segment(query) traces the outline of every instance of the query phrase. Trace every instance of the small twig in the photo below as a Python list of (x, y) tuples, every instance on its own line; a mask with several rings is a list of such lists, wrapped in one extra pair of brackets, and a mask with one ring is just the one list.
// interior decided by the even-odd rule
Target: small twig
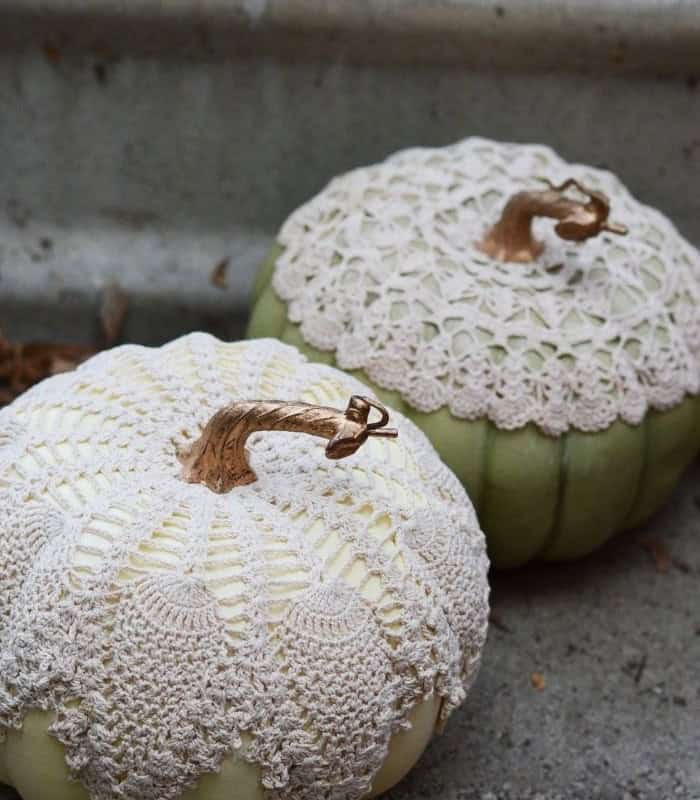
[(492, 610), (490, 613), (489, 621), (492, 626), (498, 630), (507, 634), (511, 634), (512, 630), (502, 619), (498, 613)]
[(671, 560), (672, 565), (682, 573), (685, 574), (689, 574), (693, 572), (693, 569), (690, 564), (679, 558), (673, 557)]

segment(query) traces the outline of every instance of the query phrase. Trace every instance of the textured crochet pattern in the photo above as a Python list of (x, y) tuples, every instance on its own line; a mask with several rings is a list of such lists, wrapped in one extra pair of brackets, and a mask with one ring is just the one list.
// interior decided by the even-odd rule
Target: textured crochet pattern
[[(324, 191), (294, 213), (283, 226), (278, 242), (283, 246), (272, 284), (309, 346), (335, 353), (336, 364), (345, 369), (362, 369), (377, 386), (398, 391), (411, 407), (427, 413), (447, 406), (455, 417), (471, 420), (486, 417), (503, 429), (515, 429), (531, 422), (553, 436), (571, 429), (602, 431), (618, 419), (637, 425), (649, 408), (667, 410), (700, 390), (700, 256), (659, 212), (637, 203), (613, 174), (585, 166), (567, 164), (547, 147), (498, 143), (472, 137), (445, 149), (413, 149), (401, 152), (381, 164), (357, 170), (333, 180)], [(543, 189), (542, 177), (556, 184), (570, 177), (609, 195), (613, 219), (630, 228), (628, 237), (602, 235), (578, 245), (558, 239), (550, 220), (535, 220), (534, 233), (546, 245), (543, 254), (532, 264), (500, 263), (484, 255), (474, 245), (497, 220), (507, 200), (518, 191)]]
[(350, 395), (367, 389), (331, 367), (309, 364), (295, 349), (269, 339), (228, 345), (204, 334), (192, 334), (160, 349), (127, 346), (99, 355), (72, 373), (48, 379), (0, 413), (0, 740), (34, 708), (55, 711), (51, 733), (64, 744), (68, 766), (95, 800), (170, 800), (233, 752), (258, 766), (269, 798), (356, 798), (365, 793), (386, 756), (390, 737), (407, 726), (407, 715), (418, 702), (436, 692), (441, 699), (443, 720), (464, 698), (477, 670), (487, 627), (487, 562), (483, 537), (465, 492), (412, 422), (393, 412), (391, 422), (400, 431), (398, 440), (372, 439), (353, 457), (329, 462), (320, 439), (282, 432), (255, 434), (249, 439), (250, 461), (260, 480), (221, 496), (181, 479), (177, 452), (196, 438), (214, 411), (236, 399), (296, 399), (344, 408)]

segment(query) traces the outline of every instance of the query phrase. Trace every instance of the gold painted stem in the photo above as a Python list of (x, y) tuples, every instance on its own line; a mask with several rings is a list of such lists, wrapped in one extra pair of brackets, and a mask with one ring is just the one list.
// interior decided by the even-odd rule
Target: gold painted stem
[[(182, 477), (189, 483), (202, 483), (215, 493), (227, 493), (237, 486), (243, 486), (254, 482), (257, 478), (249, 463), (245, 446), (248, 438), (252, 433), (263, 431), (301, 432), (330, 440), (325, 450), (327, 458), (338, 459), (353, 455), (370, 436), (397, 437), (398, 431), (385, 427), (389, 420), (389, 414), (381, 404), (368, 398), (355, 395), (350, 398), (346, 411), (333, 408), (292, 401), (243, 401), (234, 403), (218, 411), (207, 424), (200, 438), (189, 448), (178, 455), (183, 467)], [(369, 423), (369, 415), (372, 409), (379, 411), (380, 419)]]
[[(523, 263), (534, 261), (542, 252), (544, 246), (533, 238), (532, 231), (532, 219), (538, 216), (559, 220), (554, 230), (562, 239), (579, 242), (605, 231), (621, 235), (628, 233), (626, 226), (609, 222), (610, 203), (606, 195), (586, 187), (574, 179), (570, 179), (557, 186), (549, 184), (549, 188), (541, 191), (526, 191), (518, 193), (509, 199), (498, 222), (487, 233), (483, 240), (477, 244), (480, 250), (496, 260)], [(571, 186), (588, 198), (585, 202), (568, 197), (565, 193)]]

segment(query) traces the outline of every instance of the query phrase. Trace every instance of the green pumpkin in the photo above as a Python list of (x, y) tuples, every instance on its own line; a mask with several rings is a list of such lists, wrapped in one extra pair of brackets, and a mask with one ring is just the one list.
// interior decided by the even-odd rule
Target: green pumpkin
[[(546, 147), (503, 144), (472, 138), (444, 149), (409, 149), (377, 165), (334, 179), (324, 191), (290, 217), (256, 279), (249, 337), (276, 337), (301, 349), (309, 358), (343, 368), (367, 384), (377, 396), (415, 421), (466, 487), (487, 537), (490, 558), (497, 567), (514, 567), (535, 559), (552, 561), (576, 559), (598, 548), (617, 532), (639, 525), (664, 503), (700, 447), (700, 256), (659, 212), (638, 203), (611, 173), (565, 162)], [(545, 219), (533, 224), (544, 251), (530, 264), (503, 262), (486, 255), (478, 244), (499, 218), (508, 199), (518, 192), (541, 190), (541, 177), (557, 183), (572, 177), (610, 197), (613, 218), (629, 227), (627, 236), (619, 238), (606, 222), (595, 238), (579, 243), (562, 240)], [(574, 190), (571, 201), (585, 202)]]

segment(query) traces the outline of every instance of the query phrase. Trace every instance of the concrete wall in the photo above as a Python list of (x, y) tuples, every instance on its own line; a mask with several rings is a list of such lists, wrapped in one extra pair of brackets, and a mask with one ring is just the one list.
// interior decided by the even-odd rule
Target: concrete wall
[[(615, 169), (639, 198), (664, 210), (691, 240), (700, 245), (700, 10), (696, 2), (445, 2), (372, 1), (354, 2), (242, 2), (91, 2), (2, 2), (4, 24), (0, 32), (0, 325), (13, 337), (94, 338), (100, 287), (116, 279), (133, 295), (125, 338), (156, 343), (198, 326), (230, 338), (241, 334), (253, 270), (286, 215), (338, 172), (377, 160), (406, 145), (443, 145), (472, 133), (506, 140), (547, 142), (565, 157)], [(229, 259), (227, 290), (212, 287), (207, 276), (221, 259)]]

